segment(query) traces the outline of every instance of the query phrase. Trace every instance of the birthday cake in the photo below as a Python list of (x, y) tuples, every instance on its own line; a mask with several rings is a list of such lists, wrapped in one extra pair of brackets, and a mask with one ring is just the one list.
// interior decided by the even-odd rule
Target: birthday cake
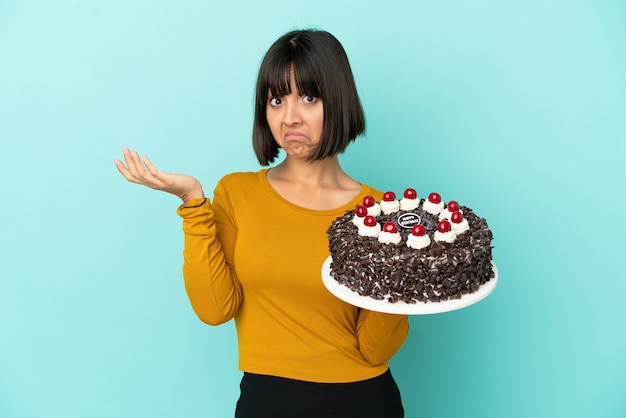
[(442, 302), (476, 292), (494, 276), (492, 261), (492, 234), (485, 219), (480, 218), (468, 207), (451, 200), (446, 205), (438, 193), (431, 193), (427, 199), (420, 199), (414, 189), (405, 189), (402, 199), (398, 200), (393, 192), (384, 193), (382, 201), (378, 202), (371, 196), (365, 197), (362, 203), (335, 220), (328, 229), (329, 248), (331, 256), (330, 273), (333, 279), (359, 295), (394, 303)]

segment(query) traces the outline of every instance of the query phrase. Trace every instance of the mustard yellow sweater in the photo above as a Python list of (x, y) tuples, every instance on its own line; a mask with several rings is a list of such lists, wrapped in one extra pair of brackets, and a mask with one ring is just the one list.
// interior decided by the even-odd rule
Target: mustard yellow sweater
[(202, 321), (215, 326), (235, 318), (239, 347), (239, 369), (249, 372), (316, 382), (351, 382), (375, 377), (386, 371), (388, 361), (402, 345), (408, 333), (408, 316), (386, 314), (359, 309), (336, 298), (324, 286), (321, 279), (321, 266), (329, 255), (326, 231), (333, 220), (355, 206), (368, 194), (380, 199), (382, 193), (365, 185), (355, 199), (344, 206), (331, 210), (312, 210), (296, 206), (283, 198), (271, 187), (266, 177), (267, 169), (254, 173), (236, 173), (225, 176), (216, 186), (212, 203), (208, 199), (189, 202), (189, 207), (179, 207), (178, 214), (182, 217), (185, 240), (183, 273), (187, 293), (194, 311)]

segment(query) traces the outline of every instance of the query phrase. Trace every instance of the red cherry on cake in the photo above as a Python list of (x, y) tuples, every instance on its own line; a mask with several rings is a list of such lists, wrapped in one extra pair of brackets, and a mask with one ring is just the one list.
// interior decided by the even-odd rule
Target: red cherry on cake
[(412, 232), (412, 235), (417, 236), (423, 236), (426, 234), (426, 230), (424, 226), (420, 224), (416, 224), (418, 225), (414, 225), (411, 232)]
[(386, 222), (383, 227), (383, 231), (390, 233), (398, 233), (396, 225), (392, 222)]
[(393, 201), (396, 199), (395, 194), (394, 192), (388, 191), (389, 192), (385, 192), (383, 196), (383, 200), (388, 202)]
[(439, 204), (441, 201), (441, 196), (437, 193), (433, 192), (432, 194), (431, 192), (428, 198), (429, 201), (434, 204)]
[(367, 214), (367, 208), (361, 205), (358, 205), (356, 209), (356, 215), (361, 218), (365, 217)]
[(372, 227), (376, 225), (377, 223), (376, 218), (372, 216), (366, 216), (364, 220), (364, 225), (370, 227)]
[(444, 220), (444, 221), (439, 222), (438, 227), (438, 231), (442, 233), (450, 232), (451, 230), (451, 226), (450, 222)]
[(406, 197), (408, 199), (417, 199), (417, 192), (413, 189), (409, 188), (404, 191), (404, 197)]
[(459, 207), (458, 202), (454, 201), (450, 201), (447, 206), (448, 211), (450, 212), (454, 212), (459, 211)]
[(367, 207), (366, 208), (374, 206), (375, 202), (375, 199), (371, 196), (365, 196), (363, 200), (363, 206)]
[(458, 224), (462, 222), (463, 220), (463, 216), (461, 212), (460, 211), (456, 211), (451, 214), (451, 222)]
[(409, 199), (416, 199), (417, 197), (417, 193), (415, 189), (411, 188), (407, 188), (404, 192), (403, 197)]

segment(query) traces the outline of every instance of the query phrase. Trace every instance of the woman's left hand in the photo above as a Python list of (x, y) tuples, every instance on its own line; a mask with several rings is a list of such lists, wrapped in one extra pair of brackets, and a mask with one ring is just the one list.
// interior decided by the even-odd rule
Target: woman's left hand
[(131, 151), (125, 148), (123, 151), (126, 164), (119, 160), (113, 161), (120, 172), (128, 181), (146, 186), (156, 190), (164, 191), (175, 195), (182, 199), (186, 204), (189, 200), (196, 198), (204, 198), (203, 190), (201, 185), (195, 178), (188, 175), (162, 172), (155, 167), (147, 157), (140, 158), (136, 151)]

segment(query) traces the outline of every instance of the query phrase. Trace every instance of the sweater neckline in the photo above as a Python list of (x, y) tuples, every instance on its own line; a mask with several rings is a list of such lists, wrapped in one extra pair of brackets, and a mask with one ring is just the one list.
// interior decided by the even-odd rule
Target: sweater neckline
[(271, 196), (279, 201), (283, 204), (293, 209), (303, 213), (320, 216), (335, 215), (343, 215), (347, 210), (354, 209), (358, 203), (359, 204), (368, 193), (371, 193), (371, 187), (359, 182), (361, 189), (359, 193), (350, 201), (343, 205), (335, 208), (322, 210), (308, 208), (297, 205), (286, 199), (274, 189), (267, 178), (267, 174), (270, 168), (264, 168), (258, 172), (259, 179), (261, 183)]

